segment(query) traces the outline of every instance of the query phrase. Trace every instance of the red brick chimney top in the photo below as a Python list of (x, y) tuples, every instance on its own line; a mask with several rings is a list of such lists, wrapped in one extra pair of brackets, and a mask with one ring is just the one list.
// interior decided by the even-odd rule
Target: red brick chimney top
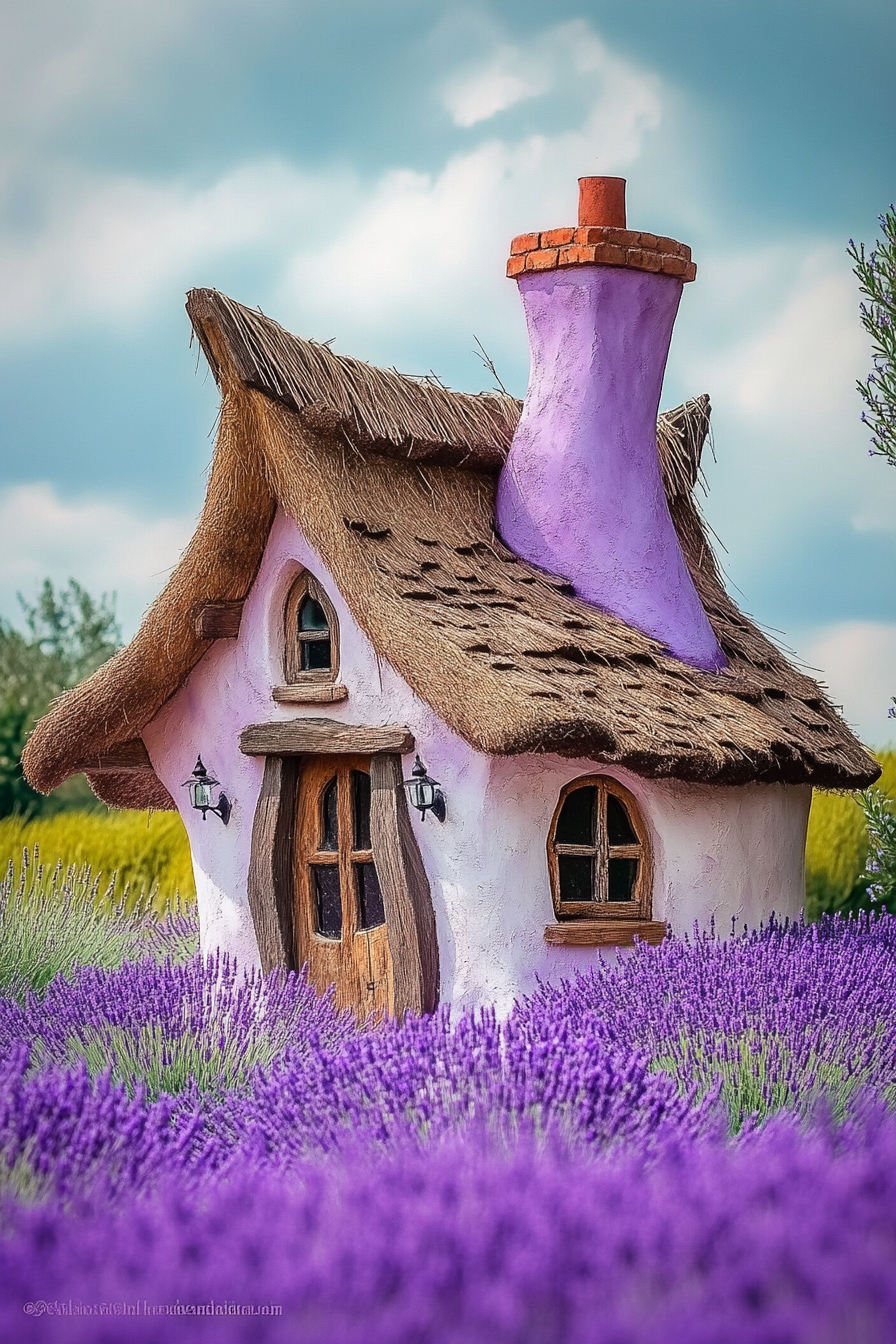
[(579, 179), (578, 227), (561, 228), (521, 235), (513, 239), (507, 267), (507, 277), (516, 278), (531, 271), (546, 271), (580, 265), (611, 265), (674, 276), (687, 283), (696, 277), (696, 266), (692, 261), (689, 247), (670, 238), (626, 229), (625, 179), (614, 177), (585, 177)]
[(584, 177), (578, 179), (579, 191), (578, 227), (608, 227), (626, 229), (625, 179), (614, 177)]

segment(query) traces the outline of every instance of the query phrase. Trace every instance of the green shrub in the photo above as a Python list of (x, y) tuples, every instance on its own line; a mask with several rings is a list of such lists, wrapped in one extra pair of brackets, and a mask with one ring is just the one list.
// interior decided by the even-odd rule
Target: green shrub
[(16, 883), (22, 876), (22, 852), (38, 849), (40, 862), (47, 872), (61, 864), (63, 869), (89, 867), (100, 885), (107, 886), (115, 879), (116, 890), (124, 895), (125, 908), (139, 897), (161, 915), (174, 903), (190, 903), (196, 899), (189, 845), (183, 824), (177, 812), (121, 812), (104, 813), (66, 812), (29, 821), (17, 816), (0, 819), (0, 873), (12, 862)]
[[(872, 908), (867, 892), (868, 883), (864, 873), (868, 850), (868, 838), (863, 810), (856, 794), (838, 794), (816, 791), (813, 797), (806, 847), (806, 910), (808, 919), (816, 919), (823, 913), (846, 912)], [(884, 771), (876, 787), (890, 798), (896, 800), (896, 751), (890, 750), (876, 754)]]
[(95, 878), (89, 867), (63, 869), (59, 863), (50, 874), (25, 851), (18, 873), (10, 862), (5, 880), (0, 885), (0, 995), (21, 998), (30, 990), (39, 993), (60, 974), (68, 978), (76, 966), (87, 965), (114, 968), (125, 962), (151, 957), (183, 961), (198, 950), (198, 925), (193, 902), (186, 909), (173, 900), (159, 915), (158, 895), (148, 897), (125, 889), (117, 898), (113, 882), (103, 887), (99, 874)]
[(19, 596), (27, 631), (21, 632), (0, 617), (0, 817), (48, 815), (67, 809), (98, 810), (104, 807), (93, 795), (83, 775), (73, 777), (47, 798), (35, 791), (24, 778), (20, 757), (35, 720), (44, 714), (55, 697), (84, 679), (116, 652), (122, 638), (115, 614), (115, 598), (105, 594), (97, 601), (73, 579), (57, 591), (49, 580), (45, 580), (34, 605)]

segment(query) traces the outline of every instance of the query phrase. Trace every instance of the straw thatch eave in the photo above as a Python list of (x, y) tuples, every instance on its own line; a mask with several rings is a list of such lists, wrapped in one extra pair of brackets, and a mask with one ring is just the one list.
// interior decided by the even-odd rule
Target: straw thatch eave
[[(218, 438), (205, 505), (194, 535), (167, 585), (146, 614), (134, 639), (80, 685), (62, 695), (35, 727), (22, 756), (25, 773), (33, 787), (47, 793), (112, 748), (135, 738), (179, 687), (213, 642), (196, 636), (196, 615), (205, 602), (244, 599), (255, 579), (276, 507), (267, 478), (263, 454), (252, 434), (252, 420), (240, 403), (246, 396), (237, 383), (225, 383)], [(173, 808), (173, 801), (152, 771), (87, 770), (90, 784), (99, 797), (113, 806)]]
[[(868, 785), (879, 771), (814, 681), (793, 669), (769, 640), (739, 611), (724, 589), (692, 494), (709, 420), (709, 399), (701, 397), (659, 419), (658, 444), (667, 497), (691, 573), (731, 667), (718, 676), (698, 672), (666, 654), (654, 640), (575, 598), (563, 581), (541, 573), (509, 552), (494, 534), (495, 473), (505, 456), (521, 405), (512, 398), (455, 395), (431, 380), (404, 379), (291, 336), (270, 320), (210, 291), (194, 291), (189, 299), (190, 316), (223, 394), (221, 426), (205, 509), (190, 547), (132, 643), (89, 680), (63, 697), (36, 728), (24, 756), (25, 770), (34, 786), (48, 791), (103, 752), (137, 737), (211, 645), (196, 635), (195, 616), (204, 603), (243, 599), (252, 585), (277, 503), (295, 519), (323, 558), (368, 638), (437, 713), (478, 750), (499, 754), (552, 751), (620, 765), (643, 775), (732, 784), (760, 781), (851, 788)], [(121, 773), (107, 769), (89, 775), (98, 795), (117, 806), (173, 806), (151, 769)]]

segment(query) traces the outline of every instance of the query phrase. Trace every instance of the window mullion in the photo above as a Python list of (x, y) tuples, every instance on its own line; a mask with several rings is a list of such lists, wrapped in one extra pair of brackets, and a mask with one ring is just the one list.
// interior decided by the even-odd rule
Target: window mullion
[(595, 821), (597, 860), (595, 864), (594, 891), (594, 899), (599, 903), (606, 903), (608, 899), (608, 862), (609, 856), (607, 840), (606, 814), (607, 810), (606, 799), (607, 791), (605, 783), (599, 782), (597, 789), (595, 803), (596, 814)]
[(338, 804), (339, 826), (339, 856), (342, 891), (343, 923), (344, 934), (348, 935), (349, 943), (358, 926), (358, 900), (355, 885), (355, 875), (352, 863), (352, 849), (354, 841), (354, 803), (351, 785), (351, 771), (349, 765), (341, 764), (338, 771), (339, 785)]

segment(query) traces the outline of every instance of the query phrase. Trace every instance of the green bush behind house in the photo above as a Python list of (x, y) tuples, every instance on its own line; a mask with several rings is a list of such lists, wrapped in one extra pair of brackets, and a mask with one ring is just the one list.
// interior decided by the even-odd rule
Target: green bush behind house
[(178, 813), (129, 811), (98, 813), (70, 811), (29, 820), (14, 816), (0, 820), (0, 876), (12, 862), (16, 885), (21, 874), (23, 849), (33, 853), (36, 845), (40, 864), (48, 875), (60, 863), (63, 869), (89, 867), (104, 889), (117, 873), (115, 888), (119, 900), (129, 888), (124, 907), (129, 909), (139, 898), (147, 898), (152, 909), (162, 916), (173, 904), (180, 908), (195, 902), (195, 889), (188, 839)]
[[(815, 791), (813, 798), (808, 829), (806, 856), (806, 911), (808, 919), (817, 919), (822, 913), (847, 912), (869, 907), (865, 883), (861, 880), (868, 848), (864, 817), (855, 795)], [(896, 802), (896, 749), (875, 753), (882, 767), (882, 776), (875, 787)]]

